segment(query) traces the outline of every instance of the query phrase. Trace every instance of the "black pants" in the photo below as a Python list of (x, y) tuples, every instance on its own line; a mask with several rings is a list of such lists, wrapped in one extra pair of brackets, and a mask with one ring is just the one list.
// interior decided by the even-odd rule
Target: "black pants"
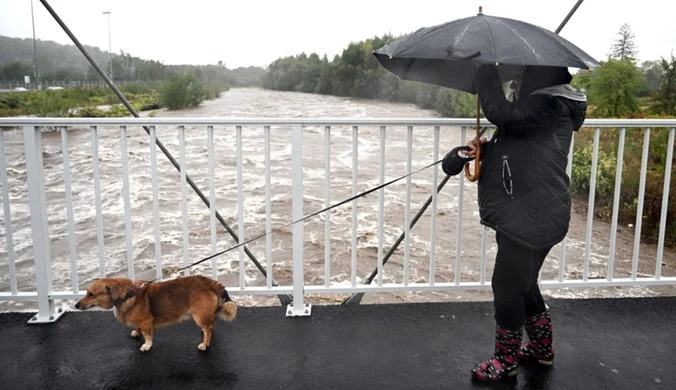
[(552, 247), (538, 251), (532, 251), (507, 238), (506, 236), (496, 233), (498, 248), (492, 280), (492, 286), (494, 295), (495, 317), (497, 325), (508, 330), (515, 330), (524, 325), (524, 316), (530, 316), (544, 312), (546, 307), (537, 283), (539, 272), (547, 255)]

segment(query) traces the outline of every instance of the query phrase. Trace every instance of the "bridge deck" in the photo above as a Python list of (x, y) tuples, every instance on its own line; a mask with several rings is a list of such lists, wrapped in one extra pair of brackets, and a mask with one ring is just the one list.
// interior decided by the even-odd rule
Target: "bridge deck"
[[(120, 388), (169, 389), (178, 388), (267, 389), (460, 389), (480, 386), (471, 381), (469, 373), (472, 364), (487, 357), (492, 350), (493, 324), (491, 303), (487, 302), (445, 303), (314, 307), (311, 318), (286, 318), (281, 307), (241, 308), (238, 319), (232, 323), (219, 322), (209, 352), (197, 351), (201, 332), (191, 321), (161, 330), (155, 334), (153, 350), (145, 354), (139, 351), (140, 342), (128, 336), (130, 330), (118, 323), (110, 312), (67, 312), (57, 323), (49, 325), (28, 325), (29, 313), (8, 313), (0, 315), (0, 384), (7, 389), (87, 389)], [(676, 297), (641, 299), (549, 300), (555, 322), (555, 345), (557, 352), (555, 367), (547, 372), (521, 367), (517, 379), (496, 388), (540, 389), (676, 389), (676, 373), (673, 356), (676, 345)]]

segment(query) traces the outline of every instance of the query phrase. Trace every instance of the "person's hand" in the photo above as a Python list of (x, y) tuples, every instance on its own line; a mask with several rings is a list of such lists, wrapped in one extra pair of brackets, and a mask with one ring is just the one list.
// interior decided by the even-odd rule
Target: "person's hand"
[[(477, 140), (473, 139), (469, 141), (468, 140), (467, 146), (471, 149), (465, 152), (466, 156), (471, 158), (475, 157), (476, 151), (476, 141)], [(487, 138), (485, 137), (480, 140), (481, 145), (487, 142)]]

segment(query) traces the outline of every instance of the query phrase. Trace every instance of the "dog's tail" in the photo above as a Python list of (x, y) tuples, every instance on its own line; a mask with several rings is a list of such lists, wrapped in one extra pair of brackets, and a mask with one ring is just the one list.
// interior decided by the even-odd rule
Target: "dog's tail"
[(218, 305), (216, 311), (217, 315), (222, 319), (226, 321), (231, 321), (235, 319), (237, 312), (238, 307), (236, 303), (230, 298), (228, 293), (224, 286), (219, 283), (219, 296)]

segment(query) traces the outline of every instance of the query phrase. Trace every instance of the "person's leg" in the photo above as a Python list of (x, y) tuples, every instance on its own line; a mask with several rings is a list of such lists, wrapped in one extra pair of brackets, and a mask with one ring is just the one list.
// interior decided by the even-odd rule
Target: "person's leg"
[(474, 378), (481, 380), (498, 380), (516, 374), (517, 356), (521, 344), (524, 321), (524, 299), (527, 294), (537, 282), (537, 277), (541, 264), (537, 260), (536, 254), (524, 247), (510, 240), (499, 233), (495, 233), (498, 247), (492, 281), (494, 300), (496, 328), (495, 345), (495, 351), (492, 357), (476, 366), (472, 371)]
[(506, 329), (518, 329), (524, 325), (525, 298), (537, 285), (537, 277), (542, 264), (539, 258), (539, 253), (531, 251), (497, 232), (496, 237), (498, 247), (492, 280), (492, 287), (494, 295), (495, 317), (496, 323)]
[[(531, 289), (526, 295), (524, 299), (525, 329), (529, 339), (528, 343), (522, 346), (517, 356), (520, 361), (535, 361), (540, 364), (550, 366), (553, 364), (554, 352), (552, 345), (553, 334), (551, 318), (541, 294), (538, 284), (534, 283)], [(540, 266), (538, 272), (549, 251), (548, 250), (537, 253)]]
[(549, 249), (533, 252), (533, 265), (531, 277), (532, 282), (531, 287), (525, 296), (523, 301), (524, 305), (524, 312), (526, 317), (530, 317), (545, 312), (547, 308), (543, 299), (537, 282), (540, 270), (551, 248), (547, 248)]

